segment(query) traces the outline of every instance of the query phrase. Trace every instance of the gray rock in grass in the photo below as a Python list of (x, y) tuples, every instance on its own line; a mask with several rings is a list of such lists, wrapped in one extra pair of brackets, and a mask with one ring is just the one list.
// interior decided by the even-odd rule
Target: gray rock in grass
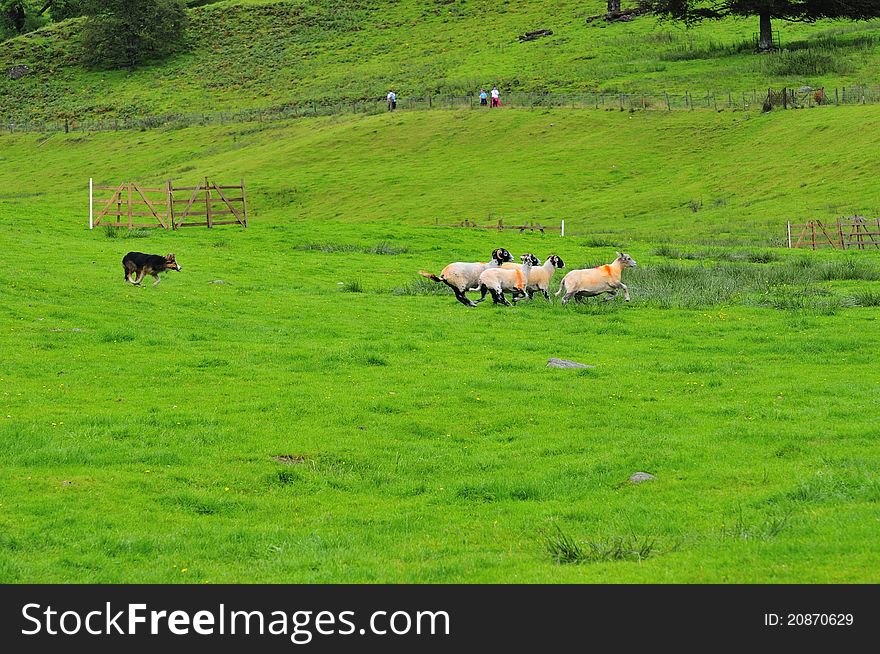
[(595, 366), (557, 358), (550, 358), (547, 363), (547, 367), (556, 368), (595, 368)]
[(31, 71), (27, 65), (16, 65), (7, 69), (7, 75), (10, 79), (17, 80), (27, 75)]
[(630, 483), (635, 484), (641, 483), (647, 481), (655, 480), (657, 478), (653, 475), (645, 472), (636, 472), (629, 477)]

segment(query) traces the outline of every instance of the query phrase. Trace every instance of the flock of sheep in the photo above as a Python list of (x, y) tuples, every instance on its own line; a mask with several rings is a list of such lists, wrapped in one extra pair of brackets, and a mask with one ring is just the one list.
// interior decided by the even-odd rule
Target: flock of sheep
[[(521, 256), (521, 264), (512, 263), (513, 257), (505, 248), (496, 248), (492, 253), (491, 261), (487, 263), (474, 263), (458, 262), (447, 265), (439, 276), (425, 271), (419, 271), (420, 275), (448, 286), (453, 290), (458, 301), (469, 307), (476, 307), (490, 293), (495, 304), (512, 305), (503, 294), (508, 290), (514, 303), (525, 297), (531, 299), (534, 293), (539, 291), (550, 301), (549, 286), (556, 269), (565, 267), (562, 259), (555, 255), (550, 255), (542, 266), (535, 255), (528, 253)], [(610, 293), (606, 299), (611, 299), (623, 290), (625, 300), (630, 301), (629, 288), (620, 280), (623, 268), (637, 266), (636, 262), (627, 254), (618, 252), (614, 262), (593, 268), (572, 270), (563, 278), (556, 296), (563, 294), (562, 303), (566, 303), (573, 298), (578, 302), (581, 298)], [(466, 291), (481, 291), (481, 299), (474, 301), (466, 297)]]

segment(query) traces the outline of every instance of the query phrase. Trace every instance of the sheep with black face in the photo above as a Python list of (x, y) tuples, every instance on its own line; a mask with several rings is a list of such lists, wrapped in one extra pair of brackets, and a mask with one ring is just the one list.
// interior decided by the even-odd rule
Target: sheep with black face
[(446, 266), (439, 276), (422, 270), (419, 274), (434, 281), (445, 284), (451, 288), (455, 294), (457, 300), (468, 307), (476, 307), (475, 303), (465, 296), (467, 291), (476, 289), (479, 285), (480, 275), (486, 270), (500, 267), (504, 263), (514, 260), (512, 256), (505, 248), (496, 248), (493, 252), (491, 261), (487, 263), (478, 262), (474, 263), (460, 262), (452, 263)]
[(488, 292), (492, 295), (493, 303), (498, 304), (511, 305), (504, 295), (504, 291), (510, 291), (514, 303), (526, 295), (527, 282), (531, 268), (540, 263), (538, 258), (532, 254), (528, 253), (521, 256), (522, 266), (518, 268), (505, 268), (501, 267), (488, 269), (481, 274), (479, 279), (481, 296), (477, 303), (484, 301)]
[[(550, 301), (549, 288), (550, 282), (557, 268), (564, 268), (565, 265), (562, 259), (556, 255), (550, 255), (542, 266), (537, 265), (541, 262), (536, 260), (535, 265), (530, 269), (526, 287), (526, 292), (530, 300), (535, 292), (541, 291), (546, 300)], [(502, 267), (504, 268), (521, 267), (521, 264), (505, 263)]]

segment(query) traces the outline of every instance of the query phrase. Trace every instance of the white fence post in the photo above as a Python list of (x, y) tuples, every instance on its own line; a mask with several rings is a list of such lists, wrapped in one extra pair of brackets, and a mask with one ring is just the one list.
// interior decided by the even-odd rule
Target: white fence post
[(564, 237), (565, 235), (565, 223), (564, 218), (561, 222), (561, 237)]
[(788, 248), (790, 249), (792, 248), (791, 239), (791, 224), (790, 220), (788, 221), (787, 222), (787, 234)]
[(89, 183), (89, 227), (91, 231), (93, 228), (93, 180), (94, 179), (90, 178)]

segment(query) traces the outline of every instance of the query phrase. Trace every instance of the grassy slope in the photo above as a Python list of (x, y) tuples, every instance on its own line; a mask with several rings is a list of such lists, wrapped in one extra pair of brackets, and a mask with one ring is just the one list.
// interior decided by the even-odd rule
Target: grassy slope
[[(657, 113), (545, 110), (415, 112), (373, 116), (307, 119), (297, 123), (200, 129), (150, 131), (131, 135), (109, 133), (66, 137), (2, 138), (7, 179), (12, 188), (32, 188), (32, 170), (64, 165), (64, 177), (48, 183), (81, 190), (91, 175), (99, 183), (112, 184), (129, 177), (145, 183), (173, 178), (185, 183), (206, 174), (233, 180), (245, 175), (252, 189), (254, 207), (264, 218), (297, 224), (307, 232), (321, 222), (433, 225), (436, 216), (449, 223), (466, 217), (486, 222), (489, 213), (513, 220), (567, 221), (568, 229), (584, 235), (611, 234), (621, 239), (740, 241), (771, 245), (782, 243), (786, 220), (877, 212), (880, 201), (870, 161), (880, 144), (880, 113), (874, 107), (834, 107), (764, 115)], [(44, 201), (55, 203), (66, 224), (74, 225), (83, 205), (68, 196), (57, 198), (50, 193)], [(860, 141), (840, 149), (841, 134), (861, 133)], [(696, 214), (689, 206), (692, 200), (703, 205)], [(72, 158), (79, 164), (74, 169), (65, 163)]]
[[(193, 10), (192, 52), (133, 72), (86, 72), (75, 64), (78, 22), (66, 23), (0, 44), (0, 68), (26, 62), (34, 72), (21, 80), (0, 79), (0, 115), (20, 120), (40, 117), (150, 114), (258, 107), (318, 100), (380, 98), (391, 85), (403, 96), (431, 93), (473, 93), (479, 86), (497, 83), (502, 90), (547, 91), (593, 90), (670, 92), (749, 91), (770, 86), (841, 86), (874, 81), (880, 58), (877, 22), (851, 24), (825, 21), (815, 26), (777, 22), (784, 44), (800, 50), (770, 59), (736, 50), (757, 31), (756, 20), (730, 20), (701, 26), (690, 31), (647, 17), (617, 25), (586, 24), (583, 17), (600, 12), (605, 2), (556, 1), (502, 2), (403, 0), (396, 2), (325, 0), (318, 2), (255, 3), (225, 2)], [(515, 37), (527, 30), (550, 27), (554, 36), (520, 45)]]
[[(545, 256), (553, 249), (572, 265), (605, 260), (614, 247), (585, 248), (583, 239), (432, 229), (433, 216), (496, 212), (572, 215), (577, 232), (623, 239), (647, 273), (663, 264), (650, 243), (670, 231), (676, 241), (702, 240), (714, 225), (732, 225), (733, 236), (751, 242), (778, 239), (780, 220), (811, 207), (877, 206), (874, 186), (854, 181), (874, 144), (878, 110), (859, 107), (744, 118), (712, 114), (634, 115), (611, 112), (443, 112), (306, 120), (286, 125), (55, 137), (1, 137), (0, 250), (14, 253), (0, 272), (0, 346), (5, 362), (0, 384), (0, 581), (877, 581), (877, 368), (869, 337), (876, 332), (877, 308), (779, 310), (730, 303), (669, 307), (645, 300), (645, 277), (632, 276), (633, 304), (563, 309), (538, 302), (507, 311), (484, 305), (470, 312), (446, 297), (340, 293), (338, 281), (356, 281), (373, 291), (412, 282), (416, 269), (479, 256), (499, 244)], [(154, 233), (144, 240), (109, 239), (84, 229), (84, 180), (90, 174), (101, 180), (248, 176), (254, 213), (252, 228)], [(636, 535), (653, 540), (657, 553), (646, 561), (554, 565), (542, 540), (555, 524), (581, 543)], [(124, 286), (118, 259), (129, 250), (175, 251), (184, 268), (155, 289)], [(374, 245), (381, 240), (410, 249), (396, 256), (299, 250), (306, 243)], [(545, 369), (548, 355), (599, 364), (586, 374)], [(830, 281), (815, 290), (833, 294), (878, 288), (878, 282)], [(619, 483), (642, 468), (658, 475), (658, 482), (633, 487)], [(272, 460), (278, 454), (305, 455), (308, 462), (287, 467)], [(858, 129), (865, 139), (845, 152), (835, 145)], [(695, 215), (683, 204), (701, 194), (707, 208)], [(772, 161), (757, 154), (755, 143), (778, 155)], [(821, 252), (821, 260), (850, 259)]]

